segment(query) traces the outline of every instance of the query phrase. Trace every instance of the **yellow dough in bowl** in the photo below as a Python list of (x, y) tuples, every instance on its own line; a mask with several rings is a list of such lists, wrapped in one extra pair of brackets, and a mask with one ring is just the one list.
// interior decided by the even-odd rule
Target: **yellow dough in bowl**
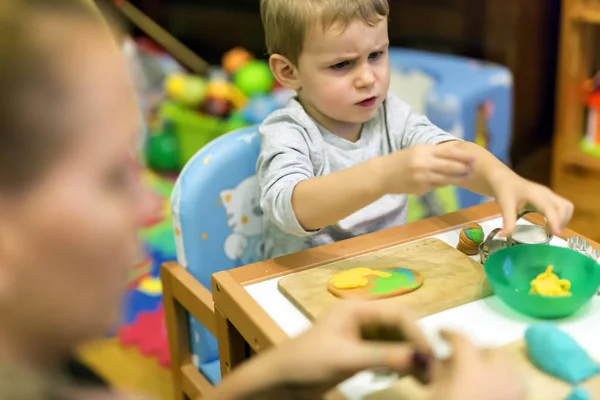
[(557, 275), (552, 272), (553, 266), (549, 265), (545, 272), (538, 275), (535, 279), (531, 281), (531, 287), (530, 294), (538, 294), (538, 295), (554, 297), (561, 296), (571, 296), (570, 290), (571, 284), (569, 280), (563, 279), (559, 279)]
[(335, 275), (330, 281), (333, 286), (338, 289), (352, 289), (366, 286), (368, 284), (368, 280), (367, 276), (377, 276), (386, 278), (391, 276), (391, 274), (386, 272), (374, 270), (367, 268), (354, 268)]

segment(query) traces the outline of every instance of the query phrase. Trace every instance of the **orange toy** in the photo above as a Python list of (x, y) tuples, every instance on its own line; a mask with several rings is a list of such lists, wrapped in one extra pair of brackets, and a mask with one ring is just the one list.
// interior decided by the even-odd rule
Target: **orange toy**
[(588, 147), (593, 148), (600, 148), (600, 92), (595, 92), (591, 93), (587, 98), (588, 112), (588, 123), (586, 137), (586, 143)]
[(251, 53), (244, 49), (240, 47), (236, 47), (224, 54), (222, 61), (222, 65), (224, 70), (230, 74), (234, 74), (237, 70), (253, 59), (255, 58)]

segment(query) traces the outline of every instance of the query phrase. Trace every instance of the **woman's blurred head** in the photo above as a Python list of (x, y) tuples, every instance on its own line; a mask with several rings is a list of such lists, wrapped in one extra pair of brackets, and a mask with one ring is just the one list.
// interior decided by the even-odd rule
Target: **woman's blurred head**
[(137, 231), (147, 209), (147, 195), (139, 185), (131, 156), (138, 127), (139, 115), (122, 53), (109, 29), (95, 9), (86, 0), (0, 0), (0, 131), (0, 314), (0, 354), (15, 353), (14, 357), (49, 358), (64, 355), (80, 342), (102, 335), (117, 322), (126, 275), (138, 248)]

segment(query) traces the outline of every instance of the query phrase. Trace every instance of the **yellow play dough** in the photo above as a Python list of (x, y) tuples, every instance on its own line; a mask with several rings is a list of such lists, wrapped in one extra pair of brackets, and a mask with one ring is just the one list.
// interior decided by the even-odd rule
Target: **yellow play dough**
[(367, 276), (372, 275), (380, 277), (389, 277), (392, 275), (386, 272), (364, 268), (354, 268), (335, 275), (330, 281), (333, 286), (338, 289), (352, 289), (366, 286), (368, 282)]
[(531, 288), (530, 293), (545, 296), (571, 296), (570, 290), (571, 284), (569, 280), (564, 279), (560, 279), (552, 272), (553, 266), (549, 265), (545, 272), (538, 275), (531, 283)]

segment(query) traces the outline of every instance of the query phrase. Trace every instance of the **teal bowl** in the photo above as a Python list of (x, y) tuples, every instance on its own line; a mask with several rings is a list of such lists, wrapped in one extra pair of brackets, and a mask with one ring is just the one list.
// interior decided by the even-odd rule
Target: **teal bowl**
[[(592, 299), (597, 292), (600, 285), (600, 265), (592, 259), (574, 250), (542, 244), (525, 244), (505, 248), (493, 253), (486, 261), (484, 265), (485, 271), (492, 288), (497, 296), (510, 307), (530, 317), (545, 319), (564, 318), (573, 314)], [(548, 297), (529, 293), (531, 281), (539, 274), (545, 272), (548, 265), (552, 265), (554, 273), (561, 279), (568, 279), (571, 283), (571, 296), (561, 297)]]

